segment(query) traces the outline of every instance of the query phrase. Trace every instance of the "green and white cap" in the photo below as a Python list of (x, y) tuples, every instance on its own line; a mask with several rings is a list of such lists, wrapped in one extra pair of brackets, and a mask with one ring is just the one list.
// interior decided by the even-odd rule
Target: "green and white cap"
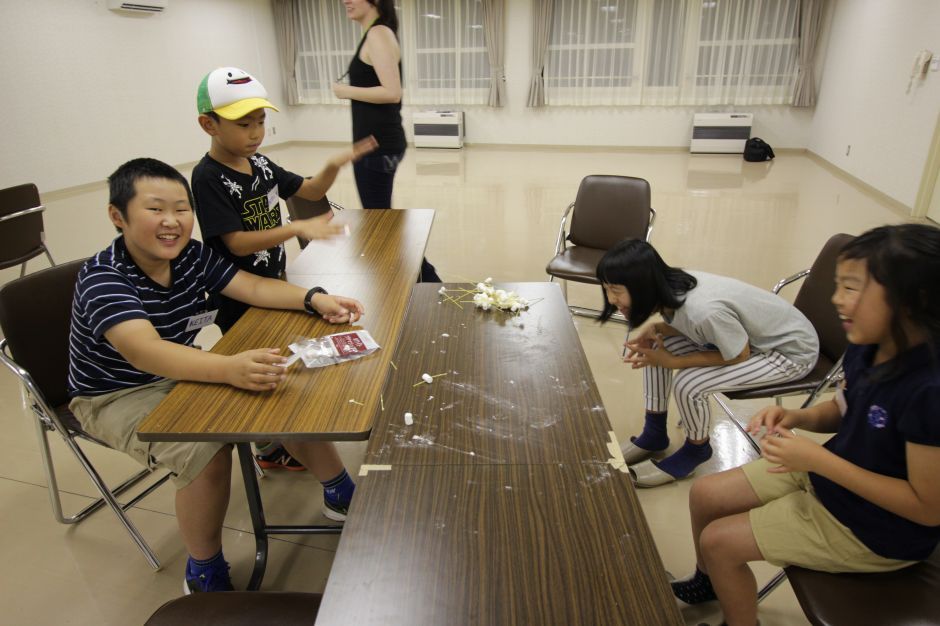
[(268, 99), (267, 91), (259, 81), (243, 70), (231, 67), (223, 67), (214, 70), (205, 76), (198, 87), (197, 96), (197, 109), (200, 114), (214, 112), (227, 120), (236, 120), (255, 110), (262, 108), (269, 108), (275, 111), (279, 111)]

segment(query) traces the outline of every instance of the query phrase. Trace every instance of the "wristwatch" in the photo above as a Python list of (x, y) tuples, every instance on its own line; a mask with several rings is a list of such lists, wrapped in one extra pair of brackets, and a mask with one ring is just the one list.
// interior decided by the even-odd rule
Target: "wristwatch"
[(304, 309), (310, 314), (315, 315), (319, 315), (319, 313), (312, 305), (311, 301), (313, 296), (318, 293), (327, 294), (328, 292), (324, 288), (316, 286), (312, 288), (306, 293), (304, 301)]

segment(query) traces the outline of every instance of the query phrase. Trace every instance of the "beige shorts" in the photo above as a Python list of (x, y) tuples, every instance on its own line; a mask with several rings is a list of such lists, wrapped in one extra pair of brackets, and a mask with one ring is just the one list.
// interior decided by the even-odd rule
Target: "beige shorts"
[(744, 474), (763, 505), (749, 511), (749, 520), (758, 546), (765, 560), (778, 566), (795, 565), (826, 572), (877, 572), (897, 570), (915, 562), (884, 558), (874, 553), (828, 511), (815, 495), (808, 474), (804, 472), (778, 473), (766, 472), (773, 465), (764, 459), (759, 459), (742, 467)]
[(136, 434), (139, 423), (153, 410), (175, 385), (176, 381), (164, 379), (153, 383), (97, 396), (75, 397), (69, 407), (87, 432), (117, 450), (125, 452), (141, 464), (152, 469), (164, 468), (174, 473), (173, 483), (179, 489), (185, 487), (197, 477), (219, 450), (229, 444), (209, 442), (144, 442), (139, 440)]

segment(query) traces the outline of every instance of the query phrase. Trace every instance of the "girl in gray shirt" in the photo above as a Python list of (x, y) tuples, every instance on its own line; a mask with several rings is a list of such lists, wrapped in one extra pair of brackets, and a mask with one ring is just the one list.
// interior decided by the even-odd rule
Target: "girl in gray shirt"
[[(629, 239), (621, 242), (607, 252), (598, 265), (597, 272), (607, 299), (600, 320), (604, 322), (618, 309), (628, 321), (630, 328), (641, 328), (637, 336), (626, 344), (627, 352), (624, 361), (644, 370), (645, 425), (642, 433), (623, 446), (624, 455), (638, 486), (653, 487), (690, 475), (698, 465), (711, 458), (709, 396), (715, 393), (801, 379), (815, 366), (820, 346), (814, 328), (798, 309), (775, 294), (731, 278), (696, 271), (688, 272), (667, 265), (653, 247), (644, 241)], [(687, 437), (685, 444), (673, 454), (659, 461), (645, 460), (668, 448), (667, 408), (673, 392)], [(642, 326), (653, 315), (659, 313), (665, 321)]]

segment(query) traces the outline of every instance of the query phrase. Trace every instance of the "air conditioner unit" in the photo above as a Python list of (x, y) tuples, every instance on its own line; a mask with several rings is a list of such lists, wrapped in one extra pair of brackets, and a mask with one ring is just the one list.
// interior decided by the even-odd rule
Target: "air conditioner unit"
[(108, 9), (116, 11), (124, 11), (140, 13), (158, 13), (164, 11), (168, 4), (168, 0), (108, 0)]
[(690, 149), (691, 153), (731, 153), (743, 154), (745, 143), (750, 137), (753, 115), (749, 113), (698, 113), (694, 115), (692, 136)]
[(464, 133), (464, 119), (462, 111), (423, 111), (413, 113), (413, 126), (415, 147), (444, 148), (462, 148)]

